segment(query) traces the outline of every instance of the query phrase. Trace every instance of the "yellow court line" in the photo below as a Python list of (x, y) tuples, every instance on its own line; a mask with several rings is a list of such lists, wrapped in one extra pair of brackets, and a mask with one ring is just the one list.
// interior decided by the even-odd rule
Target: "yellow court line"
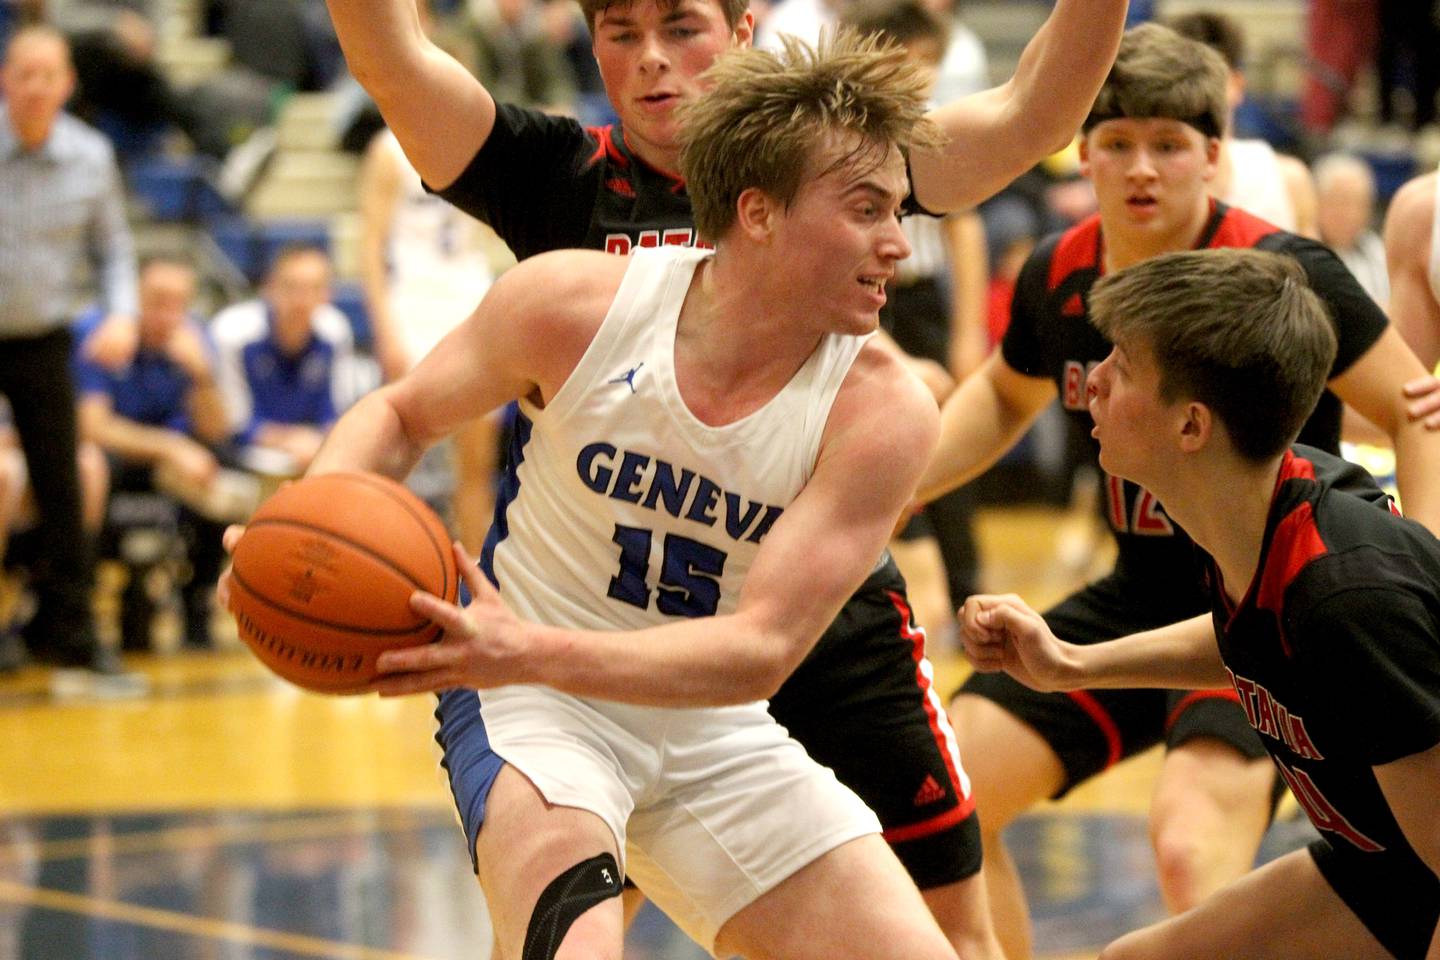
[[(153, 831), (129, 832), (103, 839), (108, 851), (114, 854), (131, 854), (200, 848), (263, 841), (316, 838), (368, 831), (378, 828), (403, 829), (435, 825), (454, 820), (435, 811), (388, 810), (375, 813), (341, 811), (342, 819), (314, 816), (274, 820), (243, 824), (173, 827)], [(98, 839), (91, 836), (63, 840), (45, 841), (22, 847), (0, 845), (0, 863), (37, 857), (49, 861), (92, 856)]]
[(334, 960), (434, 960), (432, 958), (270, 930), (233, 922), (208, 919), (108, 900), (0, 881), (0, 901), (108, 919), (140, 926)]

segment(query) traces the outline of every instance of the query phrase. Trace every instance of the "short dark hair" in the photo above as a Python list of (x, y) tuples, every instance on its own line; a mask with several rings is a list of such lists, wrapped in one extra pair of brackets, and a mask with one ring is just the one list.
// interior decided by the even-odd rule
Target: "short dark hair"
[(1092, 290), (1089, 305), (1093, 324), (1113, 342), (1125, 347), (1138, 341), (1148, 345), (1160, 374), (1160, 396), (1166, 403), (1192, 398), (1213, 410), (1240, 456), (1258, 463), (1277, 455), (1295, 440), (1324, 389), (1337, 351), (1337, 337), (1325, 306), (1308, 285), (1304, 271), (1292, 257), (1250, 249), (1223, 248), (1173, 253), (1151, 258), (1101, 279)]
[(1165, 24), (1185, 38), (1199, 42), (1221, 54), (1231, 71), (1241, 71), (1246, 61), (1246, 40), (1243, 29), (1236, 19), (1222, 13), (1210, 11), (1197, 11), (1166, 20)]
[(1081, 129), (1086, 133), (1107, 120), (1124, 118), (1143, 119), (1161, 118), (1177, 120), (1191, 125), (1206, 137), (1221, 137), (1225, 133), (1228, 109), (1227, 89), (1229, 76), (1224, 60), (1216, 51), (1156, 23), (1146, 23), (1125, 32), (1114, 65), (1103, 84)]

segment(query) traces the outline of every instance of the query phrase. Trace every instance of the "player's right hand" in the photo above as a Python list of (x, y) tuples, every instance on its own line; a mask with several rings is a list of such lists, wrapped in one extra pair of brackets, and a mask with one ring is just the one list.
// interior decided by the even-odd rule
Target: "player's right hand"
[(958, 612), (960, 638), (967, 656), (978, 672), (1006, 672), (1028, 687), (1044, 692), (1072, 689), (1076, 670), (1068, 654), (1071, 645), (1057, 639), (1049, 629), (1043, 618), (1016, 595), (976, 595), (969, 597)]

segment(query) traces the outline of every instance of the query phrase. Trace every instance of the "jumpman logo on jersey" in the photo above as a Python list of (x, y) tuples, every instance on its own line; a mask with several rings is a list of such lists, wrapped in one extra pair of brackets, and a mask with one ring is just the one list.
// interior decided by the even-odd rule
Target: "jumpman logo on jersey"
[(623, 383), (629, 386), (633, 394), (637, 392), (635, 386), (634, 379), (640, 368), (643, 367), (643, 362), (641, 362), (621, 376), (612, 379), (606, 382), (612, 384)]

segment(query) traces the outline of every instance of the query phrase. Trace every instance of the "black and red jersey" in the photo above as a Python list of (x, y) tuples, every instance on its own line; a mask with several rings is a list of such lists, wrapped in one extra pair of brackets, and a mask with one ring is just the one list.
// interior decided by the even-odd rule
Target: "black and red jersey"
[(1419, 860), (1398, 825), (1371, 769), (1440, 745), (1440, 543), (1420, 524), (1399, 517), (1389, 499), (1360, 468), (1315, 449), (1298, 446), (1285, 455), (1271, 505), (1257, 573), (1238, 607), (1227, 600), (1217, 568), (1211, 567), (1212, 609), (1221, 653), (1248, 717), (1298, 801), (1343, 862), (1383, 852), (1386, 870), (1406, 871), (1416, 884), (1409, 895), (1440, 908), (1440, 880)]
[[(1093, 423), (1088, 410), (1085, 382), (1092, 368), (1107, 356), (1112, 346), (1089, 321), (1089, 291), (1103, 273), (1104, 238), (1098, 214), (1063, 233), (1045, 239), (1029, 257), (1019, 275), (1002, 349), (1005, 361), (1020, 373), (1053, 379), (1066, 412), (1087, 435)], [(1217, 202), (1195, 248), (1249, 247), (1287, 254), (1301, 263), (1315, 292), (1327, 305), (1337, 328), (1339, 349), (1330, 377), (1340, 374), (1376, 342), (1387, 325), (1386, 317), (1332, 252), (1320, 244), (1285, 231), (1246, 212)], [(1106, 511), (1119, 547), (1117, 570), (1154, 585), (1155, 602), (1174, 604), (1177, 619), (1204, 611), (1206, 602), (1198, 580), (1194, 547), (1150, 493), (1128, 481), (1106, 476)], [(1300, 434), (1300, 442), (1338, 453), (1342, 403), (1327, 390)]]
[(519, 259), (555, 249), (584, 248), (627, 254), (634, 248), (665, 244), (696, 245), (692, 208), (682, 180), (652, 168), (628, 149), (620, 125), (587, 128), (572, 118), (554, 116), (507, 104), (498, 104), (494, 130), (463, 173), (438, 195), (491, 226)]

